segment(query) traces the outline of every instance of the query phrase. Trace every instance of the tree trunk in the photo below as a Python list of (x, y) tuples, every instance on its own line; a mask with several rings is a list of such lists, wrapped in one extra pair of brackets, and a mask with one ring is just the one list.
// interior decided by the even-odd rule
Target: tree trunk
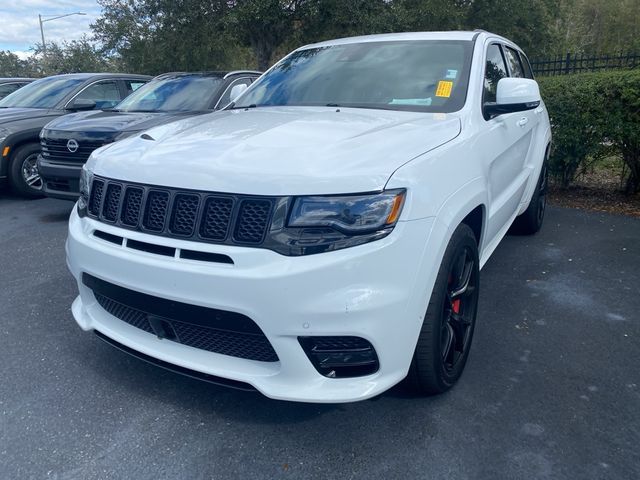
[(254, 46), (254, 52), (256, 55), (258, 66), (258, 70), (265, 71), (269, 68), (272, 55), (273, 55), (273, 47), (269, 45), (265, 42), (262, 42)]
[(640, 154), (633, 155), (630, 151), (627, 153), (623, 153), (623, 159), (625, 163), (629, 168), (629, 175), (627, 179), (625, 193), (629, 195), (635, 194), (640, 192)]

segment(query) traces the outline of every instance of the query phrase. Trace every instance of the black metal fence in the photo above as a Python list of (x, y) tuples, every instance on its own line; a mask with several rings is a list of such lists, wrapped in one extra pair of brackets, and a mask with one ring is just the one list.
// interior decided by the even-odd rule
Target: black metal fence
[(563, 75), (567, 74), (605, 70), (620, 69), (628, 69), (640, 67), (640, 54), (636, 53), (632, 53), (613, 55), (604, 55), (598, 56), (594, 55), (576, 54), (568, 53), (565, 55), (559, 55), (554, 58), (544, 59), (531, 61), (531, 65), (535, 75), (542, 76)]

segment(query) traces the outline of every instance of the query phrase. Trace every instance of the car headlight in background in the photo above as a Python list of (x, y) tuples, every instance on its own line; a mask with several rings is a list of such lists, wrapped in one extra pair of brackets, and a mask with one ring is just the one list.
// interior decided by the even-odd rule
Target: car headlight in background
[(93, 175), (87, 170), (86, 166), (83, 166), (80, 176), (79, 183), (79, 187), (80, 195), (77, 204), (78, 214), (82, 217), (86, 216), (90, 195), (90, 188)]
[[(0, 144), (2, 144), (6, 138), (10, 135), (11, 131), (9, 129), (2, 127), (0, 127)], [(9, 146), (5, 146), (0, 153), (3, 156), (7, 156), (9, 152)]]

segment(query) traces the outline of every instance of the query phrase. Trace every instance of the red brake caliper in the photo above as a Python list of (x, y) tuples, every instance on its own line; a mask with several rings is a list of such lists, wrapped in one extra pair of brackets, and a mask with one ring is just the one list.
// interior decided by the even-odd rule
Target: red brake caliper
[(460, 299), (456, 299), (452, 301), (452, 310), (455, 314), (459, 314), (460, 310)]

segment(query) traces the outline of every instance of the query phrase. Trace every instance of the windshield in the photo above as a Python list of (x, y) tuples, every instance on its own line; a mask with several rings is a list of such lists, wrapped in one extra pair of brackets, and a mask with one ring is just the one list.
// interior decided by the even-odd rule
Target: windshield
[(266, 74), (235, 104), (233, 108), (243, 108), (255, 106), (289, 106), (293, 105), (324, 106), (335, 106), (435, 112), (453, 112), (464, 106), (473, 44), (469, 41), (395, 41), (356, 43), (306, 49), (295, 52), (285, 58)]
[(213, 99), (223, 80), (219, 77), (192, 75), (181, 75), (155, 79), (139, 88), (115, 107), (116, 110), (128, 112), (143, 111), (196, 111), (209, 109)]
[(77, 87), (85, 82), (85, 79), (80, 78), (48, 77), (32, 82), (0, 100), (0, 108), (53, 108), (70, 93)]

